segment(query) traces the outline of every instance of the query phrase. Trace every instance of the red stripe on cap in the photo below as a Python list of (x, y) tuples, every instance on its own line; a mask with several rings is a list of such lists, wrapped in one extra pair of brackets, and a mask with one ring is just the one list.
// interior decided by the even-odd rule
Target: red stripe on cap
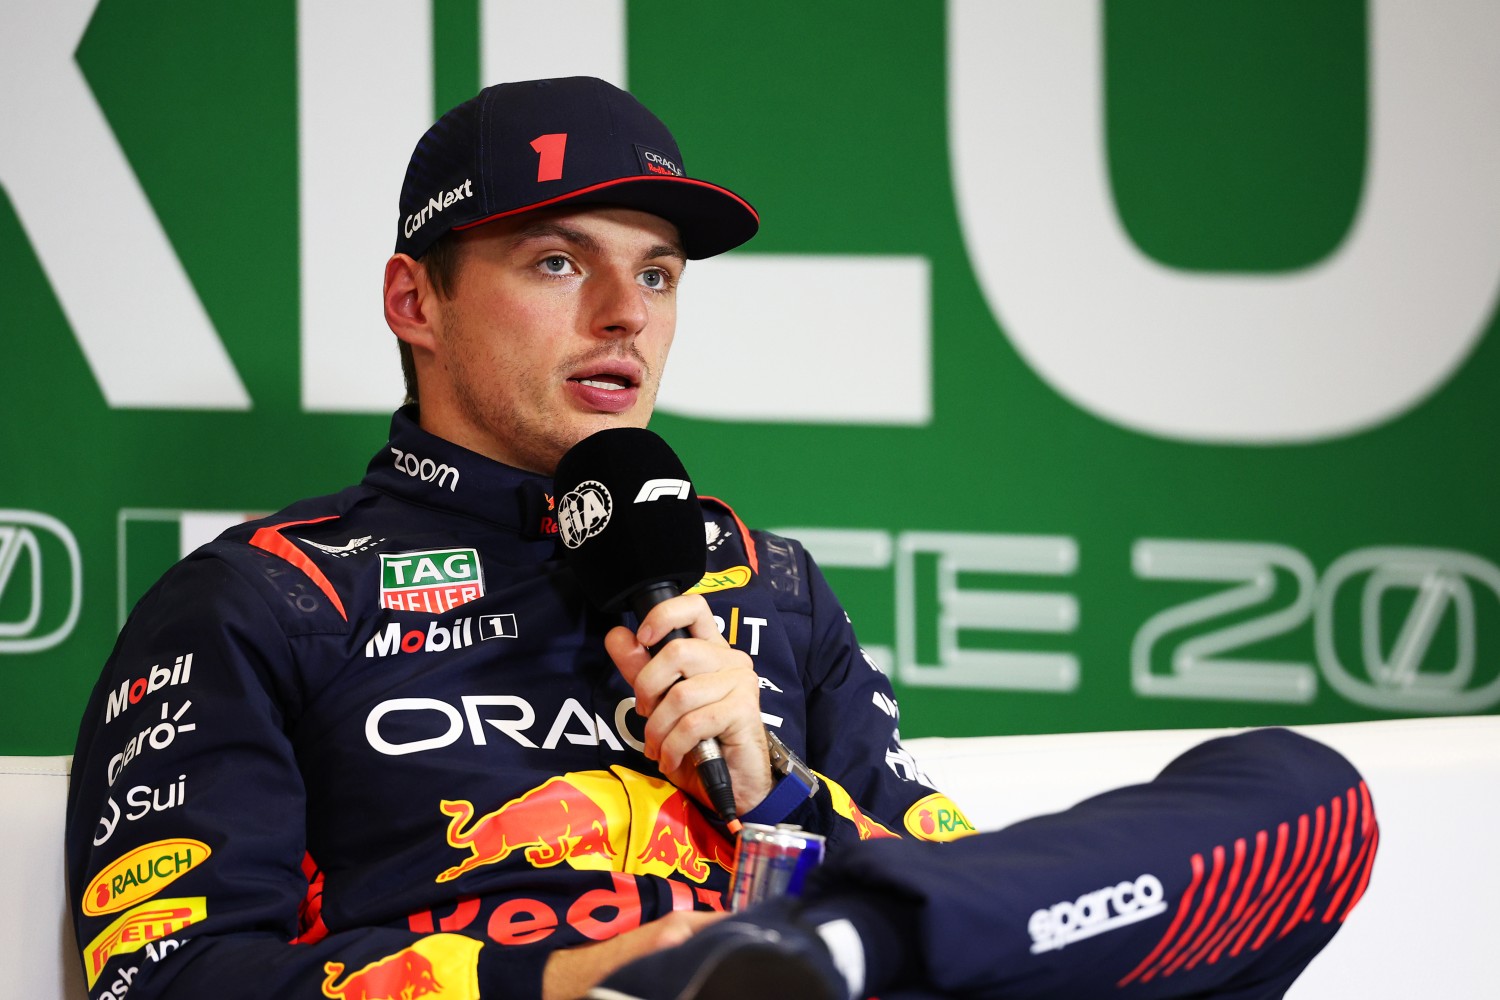
[(279, 557), (304, 573), (324, 594), (346, 622), (348, 618), (340, 599), (327, 578), (308, 556), (279, 533), (281, 529), (308, 524), (313, 524), (336, 519), (338, 514), (308, 520), (288, 522), (258, 529), (252, 537), (249, 544)]
[(1139, 977), (1156, 962), (1157, 957), (1164, 951), (1176, 936), (1178, 931), (1186, 917), (1197, 889), (1203, 878), (1205, 866), (1202, 855), (1195, 853), (1191, 859), (1192, 879), (1179, 904), (1177, 912), (1172, 922), (1159, 942), (1139, 965), (1116, 984), (1117, 988), (1127, 985)]
[(684, 184), (700, 187), (727, 196), (742, 207), (759, 223), (758, 213), (746, 201), (727, 189), (711, 183), (691, 178), (644, 174), (618, 178), (592, 185), (524, 206), (499, 212), (477, 220), (453, 226), (453, 231), (462, 231), (503, 218), (567, 202), (580, 196), (607, 189), (627, 183), (654, 182)]

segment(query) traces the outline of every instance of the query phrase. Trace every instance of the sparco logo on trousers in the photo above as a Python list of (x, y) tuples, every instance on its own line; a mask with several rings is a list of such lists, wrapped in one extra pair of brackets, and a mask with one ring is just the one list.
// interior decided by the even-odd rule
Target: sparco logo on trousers
[(1164, 889), (1157, 876), (1147, 873), (1132, 881), (1125, 881), (1082, 895), (1072, 902), (1064, 901), (1034, 912), (1028, 920), (1028, 930), (1033, 940), (1031, 953), (1037, 954), (1060, 949), (1074, 942), (1158, 915), (1167, 910)]
[(609, 522), (612, 511), (612, 499), (607, 487), (596, 481), (588, 480), (582, 482), (559, 500), (557, 507), (557, 517), (560, 536), (567, 547), (576, 549), (587, 540), (602, 531)]
[(391, 452), (395, 455), (394, 466), (409, 476), (428, 483), (435, 483), (440, 487), (447, 487), (451, 492), (455, 492), (460, 480), (460, 470), (446, 464), (439, 464), (428, 458), (421, 458), (413, 453), (392, 447)]
[(435, 215), (455, 203), (472, 196), (472, 179), (466, 179), (463, 183), (452, 189), (437, 194), (428, 199), (426, 205), (413, 214), (406, 217), (403, 224), (403, 233), (408, 238), (412, 237), (421, 227)]

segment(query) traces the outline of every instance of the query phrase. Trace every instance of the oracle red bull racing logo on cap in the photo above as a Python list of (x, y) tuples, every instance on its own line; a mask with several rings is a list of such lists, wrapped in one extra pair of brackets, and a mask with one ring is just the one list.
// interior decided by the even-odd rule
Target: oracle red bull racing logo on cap
[(387, 609), (442, 614), (485, 595), (482, 568), (476, 549), (460, 548), (389, 554), (381, 554), (381, 585), (380, 606)]
[(440, 810), (450, 818), (445, 835), (450, 846), (470, 851), (470, 857), (437, 875), (436, 882), (449, 882), (476, 868), (501, 862), (518, 853), (534, 867), (550, 867), (565, 862), (572, 868), (670, 877), (677, 874), (702, 885), (716, 864), (727, 873), (733, 866), (733, 847), (681, 790), (664, 781), (615, 765), (608, 771), (570, 772), (553, 778), (480, 817), (469, 800), (442, 800)]
[(480, 1000), (477, 976), (477, 961), (482, 942), (460, 934), (440, 933), (427, 936), (407, 948), (363, 965), (359, 970), (346, 975), (346, 963), (334, 961), (325, 962), (322, 994), (331, 1000), (412, 1000), (427, 996), (439, 997), (443, 1000)]

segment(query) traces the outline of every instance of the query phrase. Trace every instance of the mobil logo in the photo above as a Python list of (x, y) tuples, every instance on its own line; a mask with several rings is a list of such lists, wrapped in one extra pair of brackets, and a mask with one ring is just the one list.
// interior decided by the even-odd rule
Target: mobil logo
[[(733, 871), (734, 854), (733, 845), (715, 829), (703, 813), (684, 792), (673, 788), (657, 809), (642, 848), (632, 856), (635, 871), (667, 877), (678, 873), (695, 882), (703, 883), (710, 874), (710, 863), (718, 865), (726, 871)], [(641, 776), (643, 780), (658, 783), (654, 780)], [(666, 782), (658, 782), (670, 789)]]
[[(401, 653), (440, 652), (465, 648), (475, 643), (475, 618), (463, 617), (449, 623), (430, 621), (420, 627), (410, 627), (398, 622), (388, 623), (365, 643), (365, 658), (381, 658)], [(518, 634), (515, 614), (508, 614), (478, 616), (478, 639), (515, 638)]]
[(474, 642), (471, 618), (464, 617), (448, 624), (430, 620), (425, 627), (407, 628), (404, 632), (402, 623), (390, 622), (365, 643), (365, 657), (370, 658), (385, 657), (399, 653), (438, 652), (467, 647)]
[(470, 851), (470, 857), (436, 876), (438, 882), (450, 881), (477, 867), (501, 862), (519, 849), (533, 866), (550, 867), (566, 860), (573, 868), (609, 870), (620, 850), (611, 836), (611, 817), (618, 818), (617, 828), (628, 828), (629, 806), (621, 783), (606, 771), (572, 772), (553, 778), (475, 820), (474, 804), (467, 800), (442, 800), (440, 810), (451, 818), (445, 835), (449, 846)]
[(106, 708), (105, 723), (110, 723), (129, 707), (137, 704), (147, 695), (166, 687), (189, 683), (194, 654), (190, 652), (176, 657), (170, 670), (159, 663), (154, 665), (141, 677), (123, 680), (118, 689), (109, 693)]
[(380, 556), (381, 585), (380, 606), (387, 609), (444, 614), (456, 607), (484, 596), (483, 572), (477, 550), (469, 547), (399, 553), (385, 553)]

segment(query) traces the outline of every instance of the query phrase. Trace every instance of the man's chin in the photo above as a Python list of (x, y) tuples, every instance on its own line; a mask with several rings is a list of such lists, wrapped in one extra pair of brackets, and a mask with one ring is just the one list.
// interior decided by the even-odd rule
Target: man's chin
[(569, 433), (555, 438), (547, 454), (538, 458), (538, 465), (545, 465), (544, 474), (553, 475), (560, 460), (572, 447), (586, 438), (602, 430), (620, 427), (645, 427), (649, 420), (650, 413), (643, 414), (631, 411), (619, 414), (605, 414), (595, 413), (570, 423)]

